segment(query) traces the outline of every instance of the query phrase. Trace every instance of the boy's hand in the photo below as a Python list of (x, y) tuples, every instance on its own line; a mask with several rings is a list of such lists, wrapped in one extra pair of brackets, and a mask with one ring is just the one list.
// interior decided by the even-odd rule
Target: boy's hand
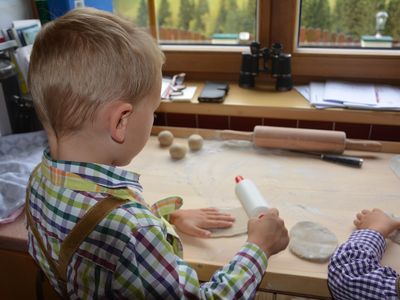
[(225, 213), (221, 213), (215, 208), (206, 208), (202, 209), (191, 209), (187, 210), (181, 209), (176, 211), (170, 215), (170, 223), (176, 226), (178, 230), (189, 235), (199, 237), (209, 237), (211, 233), (208, 229), (221, 228), (226, 228), (231, 227), (235, 219), (232, 215)]
[(356, 215), (356, 219), (353, 222), (357, 229), (371, 229), (379, 232), (386, 238), (395, 230), (400, 228), (400, 222), (395, 220), (379, 209), (375, 208), (371, 211), (365, 209)]
[(289, 243), (289, 239), (288, 232), (284, 224), (284, 222), (279, 216), (279, 211), (274, 208), (270, 208), (265, 214), (261, 214), (256, 218), (251, 218), (248, 223), (248, 241), (257, 245), (263, 250), (268, 257), (281, 251), (285, 249)]

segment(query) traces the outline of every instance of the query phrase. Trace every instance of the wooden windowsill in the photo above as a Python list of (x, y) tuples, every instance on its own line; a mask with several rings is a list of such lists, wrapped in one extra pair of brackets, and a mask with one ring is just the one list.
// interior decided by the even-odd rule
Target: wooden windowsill
[(361, 124), (400, 125), (400, 112), (390, 111), (357, 110), (349, 109), (314, 109), (295, 89), (288, 92), (276, 92), (273, 86), (258, 86), (253, 89), (243, 89), (238, 86), (237, 82), (230, 82), (230, 91), (224, 102), (220, 104), (206, 103), (198, 103), (197, 98), (203, 87), (203, 83), (195, 82), (186, 82), (188, 86), (197, 85), (196, 93), (191, 102), (172, 102), (164, 99), (156, 112), (209, 115), (237, 116), (248, 117), (273, 118), (279, 119), (321, 121), (338, 122)]

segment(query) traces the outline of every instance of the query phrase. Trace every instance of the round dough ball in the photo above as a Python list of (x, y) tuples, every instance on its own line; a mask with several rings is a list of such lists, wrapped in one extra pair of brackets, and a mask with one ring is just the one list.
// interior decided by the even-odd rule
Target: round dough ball
[(299, 222), (290, 230), (290, 239), (289, 248), (291, 252), (301, 258), (312, 261), (319, 262), (324, 262), (328, 260), (338, 246), (338, 241), (335, 235), (328, 229), (317, 223), (305, 221)]
[(161, 146), (168, 146), (172, 144), (174, 138), (173, 134), (169, 131), (167, 130), (163, 130), (165, 131), (161, 131), (158, 135), (158, 139)]
[(203, 145), (203, 139), (200, 135), (196, 134), (192, 134), (189, 138), (188, 141), (189, 147), (191, 151), (197, 151), (201, 149)]
[(184, 158), (187, 152), (187, 147), (183, 145), (175, 144), (169, 148), (170, 155), (172, 159), (178, 160)]

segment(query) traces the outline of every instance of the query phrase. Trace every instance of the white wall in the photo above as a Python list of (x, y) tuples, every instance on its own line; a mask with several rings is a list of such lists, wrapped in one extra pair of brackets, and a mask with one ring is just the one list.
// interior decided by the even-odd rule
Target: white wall
[(29, 0), (0, 0), (0, 29), (2, 29), (10, 27), (13, 20), (29, 19), (32, 18), (32, 13), (31, 4)]

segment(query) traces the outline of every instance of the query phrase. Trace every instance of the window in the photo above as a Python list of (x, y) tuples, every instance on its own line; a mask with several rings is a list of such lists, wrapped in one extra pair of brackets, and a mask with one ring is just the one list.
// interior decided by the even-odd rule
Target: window
[(378, 49), (400, 49), (400, 0), (395, 0), (301, 0), (300, 11), (298, 38), (298, 47), (303, 48), (311, 47), (314, 48), (340, 48), (363, 49), (377, 48)]
[[(263, 47), (271, 47), (272, 43), (278, 42), (282, 44), (284, 53), (292, 53), (292, 73), (295, 85), (314, 80), (339, 79), (369, 81), (400, 84), (400, 53), (398, 44), (400, 32), (399, 21), (400, 0), (194, 0), (97, 0), (92, 3), (112, 3), (114, 13), (119, 14), (142, 26), (148, 26), (153, 35), (157, 36), (156, 23), (160, 24), (158, 36), (167, 59), (164, 68), (164, 74), (185, 72), (188, 78), (194, 80), (238, 80), (241, 61), (241, 52), (248, 49), (246, 43), (256, 38)], [(377, 10), (387, 12), (388, 16), (382, 36), (393, 36), (392, 49), (381, 50), (374, 47), (361, 47), (361, 35), (374, 36), (377, 32), (374, 24)], [(373, 9), (366, 10), (371, 13), (368, 22), (364, 20), (368, 17), (363, 13), (362, 17), (367, 27), (354, 33), (351, 26), (340, 25), (343, 19), (335, 14), (335, 5), (345, 5), (342, 11), (360, 17), (361, 12), (357, 13), (355, 7), (361, 7), (359, 3), (366, 5), (375, 5)], [(325, 39), (302, 39), (301, 28), (318, 27), (321, 31), (321, 37), (326, 32), (345, 35), (345, 39), (338, 39), (327, 47), (322, 48)], [(194, 14), (188, 24), (178, 19), (179, 11), (185, 7), (180, 4), (186, 1), (192, 5), (190, 13), (197, 10), (203, 13)], [(237, 4), (236, 19), (247, 14), (249, 18), (242, 18), (240, 22), (234, 23), (233, 29), (227, 26), (228, 12), (227, 7)], [(224, 44), (220, 35), (219, 43), (212, 45), (212, 35), (224, 33), (227, 40), (235, 35), (229, 42), (235, 41), (234, 47)], [(180, 31), (195, 32), (197, 36), (185, 37), (177, 34), (165, 36), (163, 32), (170, 29)], [(226, 10), (224, 26), (216, 27), (218, 11), (224, 6)], [(314, 21), (315, 16), (323, 14), (329, 6), (331, 17), (326, 19), (330, 22)], [(256, 82), (273, 81), (269, 76), (259, 75)], [(240, 38), (240, 32), (249, 33), (249, 40)], [(208, 5), (208, 13), (206, 7), (200, 8), (205, 1)], [(350, 36), (353, 40), (346, 40), (346, 36)], [(383, 7), (375, 3), (384, 3)], [(205, 28), (200, 25), (204, 21)], [(158, 12), (158, 21), (155, 19)], [(249, 12), (255, 10), (254, 14)]]
[[(380, 50), (372, 49), (368, 51), (350, 50), (324, 49), (305, 49), (297, 46), (296, 42), (299, 12), (300, 0), (271, 0), (271, 23), (269, 35), (269, 41), (280, 41), (285, 45), (285, 52), (292, 53), (292, 72), (295, 84), (307, 82), (311, 80), (339, 79), (398, 84), (400, 84), (400, 51), (392, 50)], [(376, 0), (367, 0), (372, 2)]]
[[(253, 0), (159, 0), (155, 1), (139, 0), (114, 0), (114, 13), (133, 21), (139, 26), (144, 27), (154, 27), (160, 44), (184, 44), (207, 45), (211, 44), (218, 45), (234, 45), (247, 44), (256, 39), (256, 11), (257, 1)], [(154, 21), (149, 19), (149, 13), (155, 15)]]

